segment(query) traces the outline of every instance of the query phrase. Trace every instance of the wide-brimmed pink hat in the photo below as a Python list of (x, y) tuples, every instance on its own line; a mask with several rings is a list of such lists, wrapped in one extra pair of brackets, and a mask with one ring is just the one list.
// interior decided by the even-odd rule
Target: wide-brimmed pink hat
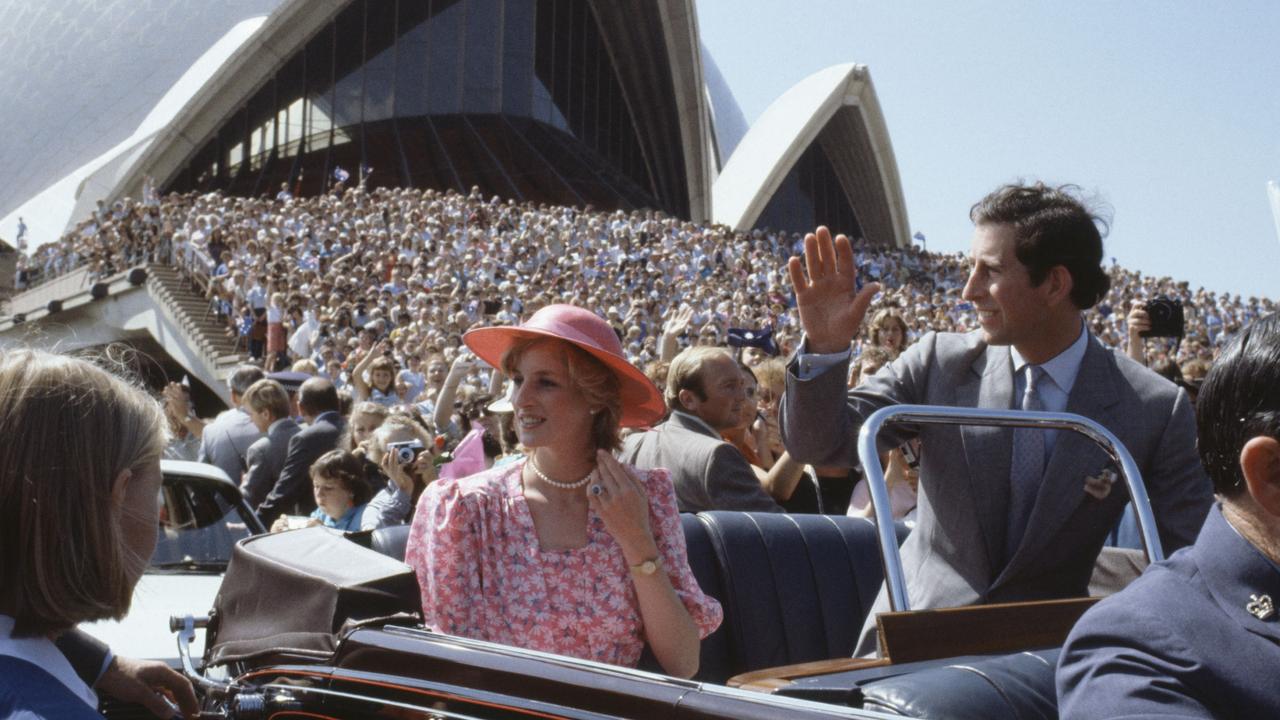
[(566, 304), (553, 304), (540, 309), (523, 324), (517, 327), (503, 326), (479, 328), (467, 332), (463, 338), (466, 345), (479, 357), (496, 368), (501, 368), (501, 360), (516, 341), (528, 338), (554, 338), (573, 344), (599, 360), (615, 374), (619, 383), (621, 406), (620, 425), (624, 427), (640, 427), (653, 425), (661, 419), (666, 409), (662, 393), (642, 372), (624, 358), (620, 341), (610, 325), (604, 319), (585, 309)]

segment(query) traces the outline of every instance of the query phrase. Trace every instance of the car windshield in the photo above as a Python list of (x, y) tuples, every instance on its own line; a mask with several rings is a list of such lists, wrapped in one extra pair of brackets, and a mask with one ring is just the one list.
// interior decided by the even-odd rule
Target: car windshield
[(160, 518), (157, 546), (150, 563), (150, 572), (224, 572), (235, 542), (252, 534), (239, 510), (234, 491), (216, 484), (180, 477), (167, 477), (160, 494)]

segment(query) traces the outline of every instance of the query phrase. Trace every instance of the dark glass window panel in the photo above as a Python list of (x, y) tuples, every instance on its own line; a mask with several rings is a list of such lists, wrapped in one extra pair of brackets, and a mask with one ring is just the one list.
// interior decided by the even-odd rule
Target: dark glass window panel
[(241, 108), (227, 125), (222, 137), (224, 156), (226, 160), (228, 193), (235, 195), (244, 195), (252, 190), (252, 174), (250, 168), (249, 148), (250, 148), (247, 108)]
[[(366, 173), (366, 184), (370, 187), (393, 187), (405, 184), (405, 180), (402, 176), (403, 165), (401, 156), (400, 145), (394, 121), (386, 120), (374, 123), (365, 123), (362, 127), (364, 142)], [(357, 172), (353, 171), (349, 185), (358, 182)]]
[(466, 33), (464, 40), (464, 85), (462, 111), (474, 114), (494, 113), (498, 111), (500, 98), (499, 94), (502, 51), (501, 47), (504, 3), (500, 0), (469, 0), (461, 5), (465, 12)]
[(557, 175), (551, 164), (526, 141), (504, 117), (497, 115), (470, 116), (472, 126), (518, 193), (518, 199), (543, 203), (562, 203), (566, 197), (577, 197), (572, 187)]
[(416, 187), (463, 190), (462, 185), (441, 145), (432, 120), (426, 116), (401, 120), (398, 125), (400, 141), (408, 162), (410, 183)]
[(333, 24), (328, 24), (308, 43), (305, 59), (306, 102), (304, 106), (304, 126), (307, 134), (303, 145), (304, 153), (300, 165), (302, 176), (300, 187), (303, 194), (312, 195), (322, 192), (327, 186), (327, 157), (333, 129)]
[(433, 6), (433, 17), (428, 27), (429, 79), (427, 88), (430, 112), (436, 116), (457, 113), (461, 107), (461, 86), (460, 79), (464, 70), (462, 66), (462, 40), (465, 28), (465, 2), (442, 3), (438, 0), (431, 1), (445, 5), (440, 10)]
[(431, 7), (427, 0), (404, 0), (398, 4), (398, 17), (397, 22), (400, 35), (397, 41), (395, 80), (395, 112), (398, 117), (405, 118), (426, 115), (429, 111), (427, 93), (427, 86), (429, 82), (428, 67), (428, 24)]
[(755, 223), (755, 227), (805, 233), (820, 224), (829, 226), (833, 233), (843, 233), (855, 238), (862, 235), (854, 211), (829, 159), (818, 143), (813, 143), (800, 157)]
[(304, 53), (298, 53), (287, 62), (276, 76), (276, 88), (278, 127), (278, 143), (281, 157), (294, 157), (299, 153), (305, 128), (303, 106), (305, 87), (304, 83), (305, 77), (304, 73), (305, 59)]
[(554, 76), (554, 20), (555, 6), (553, 0), (539, 0), (535, 6), (535, 30), (534, 73), (533, 85), (531, 89), (532, 117), (542, 122), (555, 125), (555, 105), (549, 82)]
[(353, 0), (339, 14), (335, 21), (336, 31), (334, 49), (335, 84), (333, 121), (336, 127), (347, 127), (358, 124), (361, 120), (365, 69), (363, 62), (364, 44), (364, 14), (365, 0)]
[(505, 11), (502, 29), (504, 34), (503, 49), (502, 111), (506, 114), (521, 117), (530, 117), (533, 113), (533, 102), (535, 27), (536, 8), (534, 0), (505, 0)]
[[(365, 38), (365, 78), (363, 119), (365, 123), (391, 119), (394, 115), (394, 98), (396, 59), (396, 0), (376, 0), (366, 5)], [(411, 4), (414, 0), (405, 0), (405, 4)]]

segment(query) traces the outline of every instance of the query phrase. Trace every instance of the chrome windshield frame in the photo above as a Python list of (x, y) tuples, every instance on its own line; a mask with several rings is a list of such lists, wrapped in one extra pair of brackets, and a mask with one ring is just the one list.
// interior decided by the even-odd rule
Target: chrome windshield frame
[(877, 437), (885, 424), (952, 425), (970, 425), (1068, 430), (1079, 433), (1101, 446), (1119, 467), (1129, 492), (1147, 557), (1150, 562), (1163, 561), (1164, 555), (1143, 479), (1130, 453), (1113, 433), (1095, 421), (1073, 413), (1043, 412), (920, 405), (895, 405), (875, 411), (862, 423), (857, 442), (857, 449), (867, 483), (876, 524), (891, 609), (895, 611), (909, 611), (910, 607), (888, 492), (876, 442)]

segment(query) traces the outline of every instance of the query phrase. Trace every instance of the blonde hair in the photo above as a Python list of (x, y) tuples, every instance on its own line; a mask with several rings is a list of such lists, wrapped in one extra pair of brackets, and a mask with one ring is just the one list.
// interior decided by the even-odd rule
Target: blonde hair
[(786, 375), (786, 366), (784, 361), (778, 358), (769, 358), (755, 367), (754, 371), (760, 386), (768, 388), (774, 394), (776, 399), (780, 398), (785, 387)]
[(422, 442), (425, 448), (429, 448), (432, 443), (432, 438), (428, 431), (409, 416), (401, 413), (385, 415), (384, 421), (371, 433), (368, 451), (369, 459), (375, 463), (380, 464), (387, 450), (387, 444), (391, 435), (401, 431), (409, 433)]
[(562, 353), (569, 381), (589, 405), (600, 409), (593, 416), (590, 441), (594, 449), (604, 449), (615, 452), (621, 448), (620, 422), (622, 409), (619, 380), (613, 371), (586, 351), (568, 342), (552, 338), (527, 338), (517, 340), (504, 355), (501, 362), (502, 371), (510, 377), (524, 354), (537, 345), (550, 344)]
[(111, 491), (116, 480), (124, 471), (142, 472), (160, 460), (169, 433), (160, 404), (146, 393), (87, 360), (32, 350), (22, 350), (0, 355), (0, 503), (0, 611), (15, 618), (14, 637), (50, 635), (85, 621), (119, 617), (127, 612), (140, 568), (149, 560), (133, 554), (122, 527), (124, 509), (117, 513)]

